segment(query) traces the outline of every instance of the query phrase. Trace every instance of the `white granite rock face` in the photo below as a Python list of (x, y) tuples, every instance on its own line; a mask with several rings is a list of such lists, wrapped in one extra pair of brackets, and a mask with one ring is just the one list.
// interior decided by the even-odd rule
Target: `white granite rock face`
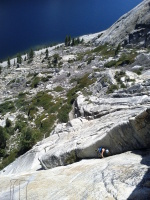
[(95, 150), (96, 149), (101, 146), (103, 146), (110, 149), (111, 155), (120, 153), (131, 150), (144, 148), (148, 148), (150, 143), (150, 136), (149, 127), (150, 129), (149, 120), (149, 114), (150, 110), (139, 107), (128, 110), (123, 109), (117, 110), (117, 108), (108, 114), (109, 111), (103, 114), (104, 116), (94, 120), (80, 122), (80, 119), (75, 119), (76, 122), (78, 120), (79, 123), (77, 127), (72, 126), (68, 132), (65, 132), (65, 129), (58, 133), (56, 129), (53, 135), (58, 134), (59, 140), (55, 144), (57, 145), (53, 148), (50, 148), (40, 159), (42, 165), (45, 169), (50, 168), (61, 165), (66, 165), (74, 162), (79, 159), (88, 158), (93, 158), (97, 157)]
[[(72, 120), (66, 124), (61, 124), (56, 127), (52, 133), (50, 137), (40, 142), (36, 145), (28, 152), (14, 161), (14, 162), (5, 168), (1, 173), (6, 175), (11, 174), (24, 173), (30, 171), (37, 170), (41, 168), (40, 163), (44, 169), (48, 169), (73, 163), (81, 159), (90, 158), (97, 158), (97, 154), (95, 151), (98, 147), (103, 146), (110, 149), (110, 155), (118, 154), (124, 152), (144, 148), (149, 148), (150, 140), (150, 125), (149, 121), (150, 117), (150, 108), (148, 109), (149, 98), (145, 96), (146, 97), (139, 97), (128, 99), (116, 99), (116, 103), (113, 99), (97, 99), (99, 103), (98, 108), (90, 106), (89, 113), (93, 113), (97, 112), (99, 114), (99, 118), (90, 120), (85, 119), (84, 117), (80, 117)], [(92, 101), (96, 102), (96, 98)], [(88, 104), (86, 107), (88, 108)]]
[[(74, 164), (66, 166), (59, 167), (52, 169), (44, 171), (38, 171), (33, 173), (29, 173), (22, 175), (17, 175), (12, 177), (8, 176), (0, 176), (0, 199), (4, 200), (13, 199), (19, 199), (54, 200), (71, 200), (69, 199), (78, 200), (123, 200), (132, 200), (134, 199), (143, 200), (149, 199), (150, 191), (150, 183), (149, 179), (150, 175), (149, 168), (150, 153), (147, 149), (147, 151), (138, 151), (128, 152), (118, 155), (113, 156), (103, 159), (86, 159)], [(20, 182), (20, 188), (18, 187)]]
[(128, 37), (129, 33), (133, 32), (136, 24), (149, 24), (150, 17), (150, 13), (149, 11), (150, 7), (149, 0), (144, 0), (144, 1), (132, 10), (126, 14), (124, 15), (115, 23), (108, 29), (104, 32), (104, 33), (100, 38), (96, 39), (96, 43), (101, 43), (103, 44), (107, 42), (110, 43), (114, 44), (118, 44), (125, 40), (126, 39), (128, 40), (129, 38)]
[[(25, 154), (21, 156), (0, 172), (0, 200), (26, 199), (47, 200), (68, 200), (72, 199), (76, 200), (80, 199), (111, 200), (134, 200), (132, 199), (145, 200), (150, 198), (150, 175), (149, 171), (150, 161), (150, 151), (148, 150), (150, 146), (150, 76), (149, 63), (149, 54), (143, 53), (137, 57), (135, 62), (131, 66), (132, 71), (128, 71), (125, 68), (127, 77), (135, 80), (133, 85), (129, 85), (126, 89), (115, 91), (112, 94), (106, 95), (106, 90), (109, 84), (118, 84), (114, 77), (117, 69), (108, 69), (104, 71), (94, 72), (97, 79), (96, 83), (90, 86), (93, 96), (83, 96), (81, 92), (74, 104), (74, 108), (70, 114), (71, 120), (67, 123), (57, 125), (49, 137), (39, 142), (29, 151)], [(133, 32), (136, 24), (144, 23), (147, 24), (150, 18), (149, 5), (149, 1), (145, 0), (133, 10), (122, 17), (110, 28), (101, 34), (96, 34), (89, 36), (84, 36), (86, 42), (90, 41), (100, 43), (108, 42), (117, 44), (128, 38), (129, 34)], [(103, 159), (99, 159), (95, 150), (102, 146), (108, 148), (110, 151), (109, 157)], [(40, 89), (52, 89), (58, 86), (56, 77), (55, 82), (50, 82), (44, 86)], [(87, 67), (86, 62), (69, 67), (75, 74), (78, 67)], [(64, 68), (60, 70), (51, 71), (55, 74), (59, 72), (58, 80), (67, 74)], [(61, 59), (65, 62), (70, 59), (75, 59), (76, 56), (70, 52), (69, 56), (64, 54)], [(104, 61), (97, 60), (92, 65), (93, 69), (99, 66), (104, 65)], [(144, 67), (145, 71), (139, 76), (133, 72), (133, 71)], [(32, 94), (36, 90), (30, 90)], [(125, 78), (120, 78), (124, 82)], [(110, 57), (108, 61), (113, 60)], [(21, 68), (22, 74), (24, 69)], [(68, 85), (64, 86), (69, 89)], [(90, 74), (91, 78), (94, 74)], [(50, 52), (51, 56), (54, 53)], [(64, 63), (64, 66), (69, 64)]]

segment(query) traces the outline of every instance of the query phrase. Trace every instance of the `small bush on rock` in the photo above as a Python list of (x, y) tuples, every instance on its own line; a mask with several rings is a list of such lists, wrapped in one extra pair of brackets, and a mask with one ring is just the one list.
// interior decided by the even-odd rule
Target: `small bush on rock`
[(118, 90), (118, 85), (113, 84), (109, 86), (107, 90), (107, 94), (113, 93), (115, 90)]

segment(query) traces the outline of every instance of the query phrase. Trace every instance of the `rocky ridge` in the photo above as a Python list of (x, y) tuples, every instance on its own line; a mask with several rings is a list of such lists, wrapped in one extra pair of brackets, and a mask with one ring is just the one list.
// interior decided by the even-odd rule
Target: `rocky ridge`
[(148, 47), (149, 45), (149, 36), (150, 26), (149, 22), (150, 14), (149, 12), (150, 8), (149, 0), (144, 0), (144, 1), (132, 10), (127, 13), (121, 17), (121, 18), (102, 34), (101, 34), (99, 38), (96, 38), (95, 42), (98, 43), (96, 44), (102, 43), (102, 44), (107, 42), (108, 43), (117, 44), (121, 43), (125, 45), (127, 45), (127, 44), (131, 46), (135, 44), (137, 47), (137, 42), (138, 44), (138, 46)]
[[(132, 35), (135, 27), (140, 23), (145, 24), (147, 34), (147, 24), (150, 17), (148, 11), (149, 1), (145, 0), (141, 4), (118, 20), (111, 28), (101, 33), (95, 34), (91, 36), (83, 36), (85, 41), (75, 46), (66, 46), (62, 44), (56, 46), (48, 49), (48, 57), (44, 49), (36, 53), (31, 63), (25, 60), (19, 65), (11, 66), (10, 68), (4, 67), (1, 73), (1, 107), (0, 107), (2, 131), (6, 131), (10, 135), (10, 131), (14, 131), (7, 142), (5, 149), (7, 154), (1, 159), (2, 165), (7, 158), (12, 156), (15, 148), (20, 148), (20, 145), (24, 145), (24, 149), (20, 149), (19, 153), (26, 152), (5, 168), (0, 173), (0, 177), (3, 184), (0, 184), (0, 199), (6, 200), (10, 198), (33, 199), (114, 199), (122, 200), (125, 199), (148, 199), (150, 195), (149, 171), (150, 117), (150, 76), (149, 65), (150, 55), (147, 44), (141, 49), (142, 40), (137, 33), (137, 39), (129, 43), (124, 42), (130, 34)], [(104, 159), (98, 159), (96, 150), (100, 145), (110, 149), (110, 156)], [(111, 31), (111, 39), (117, 38), (118, 47), (112, 46), (109, 35)], [(127, 33), (123, 31), (128, 24), (131, 24)], [(44, 139), (38, 142), (33, 136)], [(35, 145), (31, 148), (31, 146), (27, 146), (30, 142)], [(149, 37), (146, 37), (146, 44), (149, 42)], [(12, 124), (8, 126), (8, 118)], [(27, 129), (31, 127), (35, 132)], [(119, 34), (116, 38), (116, 30)], [(104, 44), (104, 42), (109, 42), (109, 44)], [(9, 102), (8, 106), (5, 102)], [(137, 18), (138, 13), (140, 17)]]

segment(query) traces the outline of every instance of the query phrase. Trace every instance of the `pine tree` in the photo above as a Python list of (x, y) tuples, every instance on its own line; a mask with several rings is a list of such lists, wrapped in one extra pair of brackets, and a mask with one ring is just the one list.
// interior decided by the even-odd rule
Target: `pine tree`
[(76, 41), (77, 41), (77, 44), (80, 44), (80, 41), (79, 36)]
[(69, 36), (68, 41), (68, 46), (72, 45), (71, 44), (71, 36)]
[(33, 49), (31, 49), (28, 54), (28, 61), (29, 63), (32, 62), (34, 55), (34, 53)]
[(71, 36), (66, 36), (65, 41), (65, 46), (70, 46), (71, 44)]
[(75, 39), (73, 37), (71, 45), (72, 46), (76, 45), (75, 44)]
[(10, 67), (10, 58), (8, 56), (7, 66)]
[(85, 42), (84, 41), (83, 37), (82, 40), (79, 42), (81, 43)]
[(2, 66), (0, 66), (0, 75), (2, 72)]
[(46, 60), (48, 57), (48, 50), (47, 48), (45, 52), (46, 56)]
[(22, 59), (21, 54), (17, 54), (17, 63), (20, 64), (22, 63)]
[(58, 62), (58, 59), (59, 55), (58, 54), (54, 54), (53, 57), (52, 64), (53, 62), (54, 66), (56, 66)]
[(65, 46), (68, 46), (68, 36), (66, 36), (65, 41)]
[(119, 53), (121, 46), (119, 43), (115, 51), (115, 56)]
[(28, 59), (32, 59), (34, 55), (34, 53), (32, 49), (31, 49), (28, 54)]
[(0, 148), (4, 149), (6, 146), (6, 141), (7, 139), (5, 129), (4, 131), (3, 127), (0, 126)]

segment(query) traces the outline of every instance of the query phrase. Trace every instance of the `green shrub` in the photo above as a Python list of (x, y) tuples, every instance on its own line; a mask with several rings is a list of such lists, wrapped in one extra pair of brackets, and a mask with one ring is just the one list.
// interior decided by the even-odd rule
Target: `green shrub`
[(116, 71), (114, 78), (115, 78), (118, 83), (122, 83), (121, 78), (127, 75), (126, 74), (125, 72), (121, 70), (122, 71)]
[(87, 60), (87, 64), (90, 64), (92, 61), (92, 59), (93, 61), (95, 57), (93, 56), (89, 57)]
[(68, 102), (69, 104), (73, 104), (73, 103), (77, 97), (77, 94), (76, 94), (79, 90), (77, 86), (71, 89), (67, 92), (67, 96)]
[(8, 84), (8, 85), (12, 85), (11, 84), (16, 82), (16, 79), (11, 80)]
[(54, 54), (53, 56), (52, 63), (55, 67), (57, 65), (59, 60), (61, 59), (59, 55), (60, 54)]
[(121, 45), (119, 43), (115, 50), (115, 56), (118, 54), (121, 48)]
[(3, 149), (7, 146), (6, 145), (7, 137), (6, 132), (4, 128), (0, 126), (0, 148)]
[(26, 94), (24, 93), (19, 93), (17, 101), (16, 99), (14, 103), (18, 110), (19, 109), (22, 107), (23, 107), (23, 110), (26, 110), (26, 105), (27, 107), (28, 103), (26, 100)]
[(6, 150), (5, 149), (1, 149), (0, 147), (0, 157), (4, 157), (6, 154)]
[(126, 85), (123, 83), (122, 82), (120, 87), (122, 88), (126, 88)]
[(71, 109), (71, 105), (65, 104), (67, 105), (62, 106), (58, 113), (57, 117), (58, 117), (59, 122), (64, 123), (68, 122), (69, 117), (69, 113)]
[(78, 61), (82, 61), (84, 56), (86, 55), (83, 53), (78, 53), (77, 56), (76, 60)]
[(107, 90), (107, 94), (113, 93), (115, 90), (118, 90), (118, 86), (114, 84), (113, 84), (109, 86)]
[(106, 43), (107, 44), (101, 45), (95, 48), (92, 52), (95, 53), (99, 53), (107, 58), (107, 57), (114, 56), (115, 56), (115, 49), (111, 46)]
[(42, 82), (46, 82), (49, 81), (49, 77), (42, 77), (41, 80)]
[(104, 48), (106, 51), (107, 47), (107, 44), (103, 45), (101, 45), (97, 47), (93, 50), (94, 53), (98, 53), (104, 51)]
[(7, 128), (11, 127), (12, 124), (11, 119), (10, 121), (7, 117), (6, 122), (6, 126)]
[(19, 132), (21, 132), (28, 126), (27, 122), (24, 122), (24, 121), (20, 119), (21, 120), (16, 121), (15, 126), (15, 128), (13, 129), (17, 130), (18, 128)]
[(141, 75), (141, 71), (139, 70), (135, 73), (137, 73), (137, 75)]
[(104, 68), (105, 67), (109, 68), (114, 66), (115, 67), (126, 65), (132, 64), (135, 60), (136, 54), (122, 54), (118, 61), (114, 60), (111, 61), (104, 64)]
[(138, 74), (136, 75), (141, 75), (142, 73), (143, 68), (138, 69), (137, 71), (134, 71)]
[(131, 54), (122, 54), (118, 61), (117, 60), (116, 67), (118, 66), (122, 66), (126, 64), (126, 65), (131, 64), (135, 61), (135, 58), (137, 54), (135, 52), (134, 54), (130, 53)]
[(36, 135), (35, 130), (30, 128), (31, 127), (27, 127), (22, 133), (20, 140), (18, 155), (22, 155), (23, 154), (32, 148), (33, 144), (34, 145), (36, 141)]
[(39, 78), (41, 77), (36, 77), (32, 80), (31, 87), (32, 88), (37, 88), (38, 85), (41, 79)]
[(40, 130), (41, 134), (41, 138), (43, 135), (44, 134), (46, 134), (46, 136), (50, 136), (49, 135), (54, 125), (55, 119), (56, 121), (56, 116), (54, 114), (50, 114), (47, 116), (43, 114), (44, 115), (39, 116), (35, 121), (36, 127)]
[(79, 91), (81, 91), (86, 87), (87, 87), (95, 82), (95, 79), (90, 79), (88, 78), (89, 74), (85, 74), (82, 78), (74, 79), (70, 80), (72, 81), (76, 81), (77, 83), (77, 85), (73, 88), (67, 92), (68, 103), (71, 104), (73, 104), (74, 100), (76, 99), (77, 95), (76, 93)]
[(11, 151), (9, 155), (6, 156), (8, 157), (5, 156), (1, 164), (0, 165), (0, 171), (2, 169), (11, 163), (15, 160), (16, 157), (17, 159), (17, 150), (15, 149)]
[(38, 110), (36, 106), (35, 108), (35, 106), (31, 104), (28, 108), (28, 117), (31, 119), (35, 118), (34, 117), (34, 116)]
[(8, 112), (14, 112), (15, 111), (15, 107), (13, 102), (11, 101), (7, 101), (1, 104), (0, 105), (0, 114), (4, 115), (5, 114)]
[(112, 66), (116, 66), (116, 61), (115, 60), (111, 60), (111, 61), (104, 64), (104, 67), (109, 68), (114, 67)]
[(14, 127), (10, 126), (12, 127), (5, 127), (5, 130), (6, 132), (8, 138), (9, 136), (14, 134)]
[(42, 107), (46, 110), (47, 110), (51, 107), (50, 106), (54, 104), (52, 101), (53, 99), (52, 95), (48, 94), (45, 90), (45, 92), (38, 92), (36, 96), (32, 99), (32, 103), (31, 106), (35, 106)]
[(61, 92), (65, 90), (60, 86), (58, 86), (53, 89), (53, 90), (57, 92)]

